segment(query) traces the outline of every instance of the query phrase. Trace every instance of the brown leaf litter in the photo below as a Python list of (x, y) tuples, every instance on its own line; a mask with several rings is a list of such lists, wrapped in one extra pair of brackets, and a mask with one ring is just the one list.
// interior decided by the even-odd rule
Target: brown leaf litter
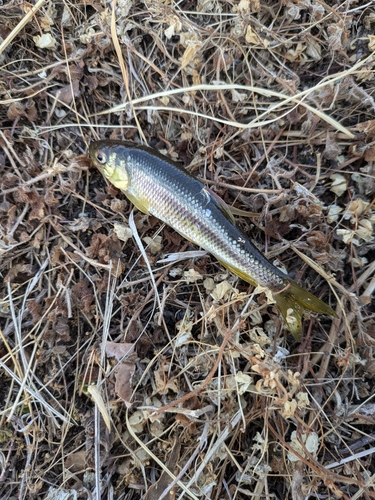
[[(0, 497), (47, 500), (61, 496), (76, 498), (157, 499), (333, 498), (374, 499), (374, 427), (375, 266), (374, 262), (375, 184), (374, 5), (370, 2), (216, 0), (135, 2), (131, 0), (72, 2), (41, 0), (24, 3), (11, 0), (0, 6), (0, 397)], [(306, 317), (301, 345), (291, 339), (265, 293), (253, 295), (253, 290), (158, 220), (134, 212), (134, 227), (129, 225), (130, 203), (93, 168), (86, 155), (89, 142), (102, 137), (146, 142), (199, 176), (233, 208), (237, 222), (274, 264), (282, 266), (306, 288), (336, 307), (337, 319)], [(137, 245), (135, 229), (145, 249), (143, 255)]]

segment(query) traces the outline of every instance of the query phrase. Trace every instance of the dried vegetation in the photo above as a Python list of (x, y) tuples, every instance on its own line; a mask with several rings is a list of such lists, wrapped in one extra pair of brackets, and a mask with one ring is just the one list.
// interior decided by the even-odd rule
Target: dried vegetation
[[(271, 0), (117, 1), (38, 0), (33, 3), (10, 0), (0, 7), (0, 396), (1, 499), (104, 498), (129, 499), (239, 499), (374, 498), (374, 380), (375, 310), (372, 297), (375, 284), (374, 239), (375, 148), (374, 91), (375, 8), (372, 1)], [(134, 212), (122, 194), (104, 181), (85, 156), (89, 140), (106, 137), (148, 142), (199, 175), (239, 212), (238, 222), (273, 261), (278, 260), (308, 289), (336, 306), (337, 319), (306, 318), (302, 343), (295, 342), (282, 327), (280, 316), (263, 294), (254, 295), (249, 287), (155, 219)]]

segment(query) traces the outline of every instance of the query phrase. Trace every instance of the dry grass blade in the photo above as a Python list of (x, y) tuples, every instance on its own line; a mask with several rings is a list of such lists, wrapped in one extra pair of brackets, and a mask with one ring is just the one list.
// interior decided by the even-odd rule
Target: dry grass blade
[(98, 409), (109, 431), (111, 428), (111, 422), (110, 417), (104, 403), (104, 401), (97, 387), (91, 385), (87, 387), (87, 392), (91, 397), (93, 401)]
[(129, 226), (132, 232), (137, 245), (146, 264), (151, 279), (155, 294), (155, 299), (158, 304), (160, 312), (162, 311), (162, 307), (157, 287), (152, 269), (147, 255), (145, 249), (139, 236), (137, 228), (134, 222), (134, 212), (132, 211), (129, 217)]
[[(275, 122), (280, 117), (267, 120), (261, 120), (262, 118), (287, 105), (291, 102), (296, 106), (302, 106), (316, 115), (335, 129), (344, 133), (347, 137), (354, 138), (353, 134), (334, 119), (326, 114), (304, 102), (307, 91), (303, 92), (294, 96), (287, 96), (280, 93), (258, 87), (236, 85), (223, 83), (219, 85), (199, 85), (178, 89), (174, 89), (142, 97), (101, 112), (96, 114), (95, 116), (115, 113), (126, 110), (130, 103), (134, 109), (145, 110), (155, 110), (168, 111), (174, 113), (185, 113), (210, 120), (214, 120), (226, 125), (242, 129), (248, 129), (265, 126)], [(190, 110), (156, 105), (148, 106), (138, 106), (138, 104), (148, 100), (164, 99), (176, 94), (180, 94), (184, 95), (201, 91), (211, 92), (229, 90), (244, 91), (262, 95), (268, 97), (275, 97), (279, 99), (279, 103), (270, 105), (268, 110), (262, 113), (254, 120), (247, 124), (235, 121), (221, 119)], [(327, 86), (332, 82), (328, 81), (316, 88)], [(285, 114), (290, 113), (291, 109), (288, 109)], [(312, 93), (315, 89), (309, 89)], [(345, 77), (342, 74), (341, 78)]]
[[(163, 472), (167, 475), (174, 481), (176, 478), (174, 475), (164, 463), (140, 440), (134, 432), (131, 424), (128, 419), (128, 413), (126, 414), (127, 420), (127, 426), (130, 434), (133, 438), (151, 459), (157, 463)], [(188, 497), (194, 500), (198, 500), (198, 497), (184, 485), (181, 481), (177, 481), (177, 483)]]
[(41, 8), (46, 0), (38, 0), (35, 6), (26, 9), (26, 14), (18, 24), (6, 38), (4, 39), (0, 45), (0, 56), (4, 51), (11, 43), (14, 39), (20, 32), (30, 21)]

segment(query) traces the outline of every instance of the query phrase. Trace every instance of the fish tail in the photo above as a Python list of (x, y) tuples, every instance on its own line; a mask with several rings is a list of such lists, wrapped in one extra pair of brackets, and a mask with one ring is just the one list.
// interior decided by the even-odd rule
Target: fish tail
[(302, 315), (305, 309), (318, 313), (336, 317), (337, 315), (330, 306), (312, 294), (305, 290), (293, 281), (289, 281), (284, 289), (278, 292), (274, 292), (273, 295), (277, 307), (281, 313), (290, 331), (296, 339), (300, 339), (302, 332)]

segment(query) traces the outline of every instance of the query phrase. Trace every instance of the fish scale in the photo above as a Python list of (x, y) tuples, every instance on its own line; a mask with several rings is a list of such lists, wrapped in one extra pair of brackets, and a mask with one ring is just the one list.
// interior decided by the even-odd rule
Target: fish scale
[(128, 198), (144, 213), (153, 215), (173, 228), (184, 237), (212, 254), (228, 269), (252, 285), (268, 288), (290, 331), (299, 339), (302, 329), (302, 312), (306, 310), (336, 316), (330, 306), (302, 288), (287, 275), (270, 263), (265, 257), (236, 226), (229, 209), (225, 203), (199, 180), (175, 163), (151, 148), (124, 141), (98, 141), (90, 144), (89, 153), (92, 160), (106, 178), (114, 185), (123, 191)]
[(185, 175), (180, 179), (176, 176), (172, 179), (152, 166), (152, 157), (148, 158), (147, 152), (143, 152), (138, 156), (145, 155), (144, 159), (137, 164), (133, 162), (129, 153), (127, 158), (131, 180), (129, 191), (138, 198), (150, 200), (148, 212), (172, 227), (188, 240), (207, 250), (223, 263), (239, 269), (243, 274), (253, 275), (259, 285), (273, 288), (277, 291), (285, 287), (288, 279), (287, 275), (280, 276), (276, 268), (269, 263), (261, 254), (259, 260), (253, 256), (257, 250), (252, 244), (250, 249), (245, 247), (250, 245), (246, 237), (217, 208), (210, 195), (199, 181), (192, 181), (189, 185), (189, 191), (181, 184), (185, 179)]

